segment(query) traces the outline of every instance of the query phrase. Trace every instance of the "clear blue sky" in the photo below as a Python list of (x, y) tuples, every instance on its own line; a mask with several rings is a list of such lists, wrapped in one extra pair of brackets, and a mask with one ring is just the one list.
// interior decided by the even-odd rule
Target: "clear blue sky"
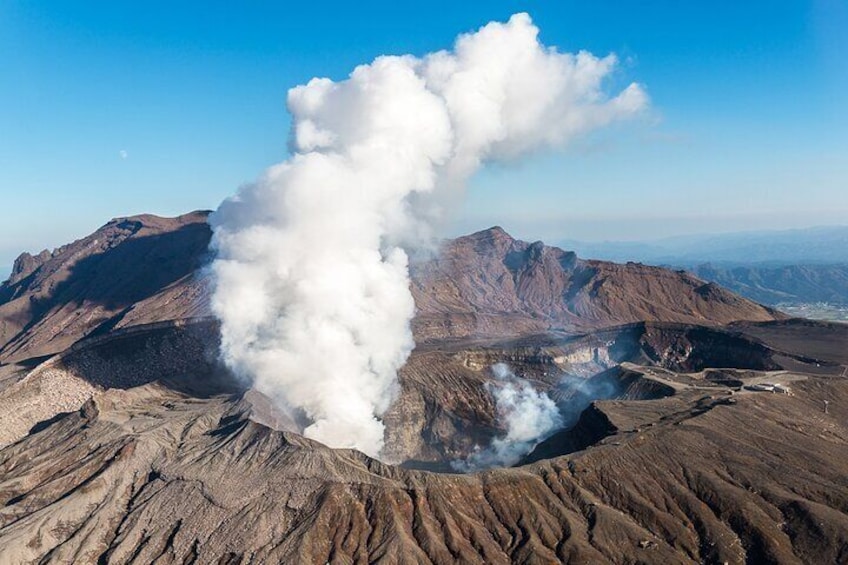
[(422, 53), (450, 46), (456, 34), (520, 11), (528, 11), (542, 31), (542, 40), (563, 50), (587, 49), (599, 55), (614, 52), (622, 59), (619, 80), (644, 83), (652, 99), (652, 112), (644, 120), (601, 133), (562, 152), (536, 156), (516, 166), (490, 168), (475, 178), (454, 230), (467, 231), (498, 223), (524, 238), (640, 239), (685, 233), (848, 223), (848, 1), (739, 1), (428, 2), (405, 8), (394, 2), (102, 2), (5, 0), (0, 6), (0, 268), (21, 251), (53, 247), (89, 233), (112, 217), (147, 212), (169, 215), (215, 206), (241, 184), (253, 179), (267, 166), (285, 158), (289, 122), (284, 106), (286, 89), (316, 76), (344, 77), (354, 66), (381, 54)]

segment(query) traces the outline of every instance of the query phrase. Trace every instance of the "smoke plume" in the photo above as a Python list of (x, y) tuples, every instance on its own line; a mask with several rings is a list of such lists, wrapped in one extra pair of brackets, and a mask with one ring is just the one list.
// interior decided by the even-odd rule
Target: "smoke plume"
[(397, 373), (414, 345), (409, 325), (415, 308), (408, 286), (407, 252), (433, 241), (446, 203), (461, 193), (465, 180), (485, 161), (514, 158), (539, 147), (561, 144), (580, 134), (633, 114), (646, 106), (646, 96), (636, 83), (613, 96), (606, 96), (601, 86), (616, 64), (615, 57), (562, 53), (539, 44), (536, 28), (527, 14), (516, 14), (506, 23), (490, 23), (474, 33), (460, 36), (452, 49), (423, 56), (384, 56), (356, 68), (345, 81), (317, 78), (288, 92), (288, 108), (292, 116), (291, 157), (222, 203), (212, 218), (215, 251), (213, 309), (221, 321), (222, 353), (227, 364), (277, 403), (302, 419), (305, 435), (335, 447), (353, 447), (377, 457), (383, 445), (383, 425), (379, 419), (395, 397)]
[(491, 367), (496, 381), (485, 386), (495, 397), (498, 418), (507, 430), (506, 435), (493, 439), (489, 447), (474, 452), (466, 460), (452, 462), (455, 470), (467, 472), (494, 467), (512, 466), (531, 451), (538, 443), (563, 426), (563, 420), (557, 405), (547, 394), (535, 390), (531, 383), (516, 376), (506, 364), (500, 363)]

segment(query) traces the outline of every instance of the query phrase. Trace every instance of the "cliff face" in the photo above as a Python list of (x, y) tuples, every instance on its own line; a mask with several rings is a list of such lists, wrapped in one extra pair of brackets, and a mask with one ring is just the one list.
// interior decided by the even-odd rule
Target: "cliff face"
[[(499, 338), (552, 331), (573, 333), (642, 320), (712, 324), (741, 320), (765, 321), (783, 317), (778, 313), (684, 273), (640, 265), (587, 261), (556, 248), (515, 240), (499, 228), (494, 228), (447, 242), (437, 257), (411, 266), (412, 288), (418, 311), (413, 326), (418, 342), (463, 338)], [(208, 287), (202, 266), (208, 262), (210, 232), (204, 211), (173, 218), (145, 215), (113, 220), (86, 238), (35, 257), (25, 254), (18, 259), (12, 276), (0, 288), (0, 361), (19, 360), (62, 351), (78, 339), (113, 329), (164, 320), (209, 316)]]

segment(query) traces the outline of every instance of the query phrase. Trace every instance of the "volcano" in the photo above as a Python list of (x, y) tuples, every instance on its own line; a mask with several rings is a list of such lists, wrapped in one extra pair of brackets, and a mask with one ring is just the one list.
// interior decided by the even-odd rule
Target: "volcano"
[[(845, 562), (848, 558), (848, 325), (794, 319), (680, 270), (588, 260), (552, 246), (518, 241), (498, 227), (445, 242), (438, 254), (410, 266), (416, 311), (412, 326), (417, 346), (399, 375), (400, 393), (384, 417), (387, 444), (380, 462), (354, 450), (332, 449), (299, 435), (303, 424), (225, 369), (218, 359), (218, 326), (209, 306), (209, 229), (204, 211), (171, 219), (146, 215), (114, 219), (91, 235), (53, 251), (19, 257), (0, 295), (0, 561), (12, 563), (511, 563), (754, 563)], [(454, 466), (505, 433), (490, 386), (499, 362), (557, 403), (563, 425), (533, 446), (516, 466), (460, 475)]]

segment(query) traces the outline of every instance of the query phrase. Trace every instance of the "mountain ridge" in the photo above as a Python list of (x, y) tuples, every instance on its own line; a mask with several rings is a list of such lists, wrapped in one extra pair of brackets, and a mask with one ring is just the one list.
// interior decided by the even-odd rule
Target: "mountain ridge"
[[(209, 314), (205, 272), (209, 232), (204, 214), (167, 219), (118, 219), (57, 254), (22, 259), (14, 282), (2, 286), (0, 370), (0, 561), (19, 563), (423, 563), (768, 563), (841, 562), (848, 558), (848, 434), (847, 325), (790, 319), (686, 273), (641, 265), (586, 261), (562, 249), (515, 240), (500, 229), (485, 230), (447, 243), (441, 256), (413, 264), (411, 288), (420, 310), (413, 323), (418, 345), (398, 375), (398, 396), (384, 415), (387, 464), (350, 449), (332, 449), (301, 436), (302, 425), (220, 364), (217, 322)], [(566, 425), (527, 447), (526, 465), (457, 475), (453, 463), (466, 460), (508, 433), (491, 388), (499, 384), (493, 366), (508, 363), (517, 381), (554, 401)], [(786, 394), (759, 392), (777, 383)]]
[[(581, 259), (558, 248), (515, 240), (499, 226), (445, 242), (437, 256), (411, 266), (412, 291), (418, 311), (412, 325), (418, 341), (479, 338), (548, 331), (573, 332), (645, 319), (666, 321), (721, 324), (741, 319), (758, 320), (778, 319), (783, 315), (686, 274), (631, 263), (624, 265)], [(172, 218), (142, 215), (114, 219), (83, 239), (36, 256), (24, 253), (16, 261), (12, 276), (0, 286), (0, 361), (59, 352), (91, 332), (160, 320), (210, 315), (208, 279), (201, 268), (210, 261), (208, 212), (199, 211)]]
[(704, 279), (713, 281), (731, 290), (758, 302), (771, 305), (821, 302), (837, 305), (848, 305), (848, 264), (803, 264), (779, 266), (762, 266), (747, 265), (727, 266), (707, 263), (691, 267), (691, 272)]

